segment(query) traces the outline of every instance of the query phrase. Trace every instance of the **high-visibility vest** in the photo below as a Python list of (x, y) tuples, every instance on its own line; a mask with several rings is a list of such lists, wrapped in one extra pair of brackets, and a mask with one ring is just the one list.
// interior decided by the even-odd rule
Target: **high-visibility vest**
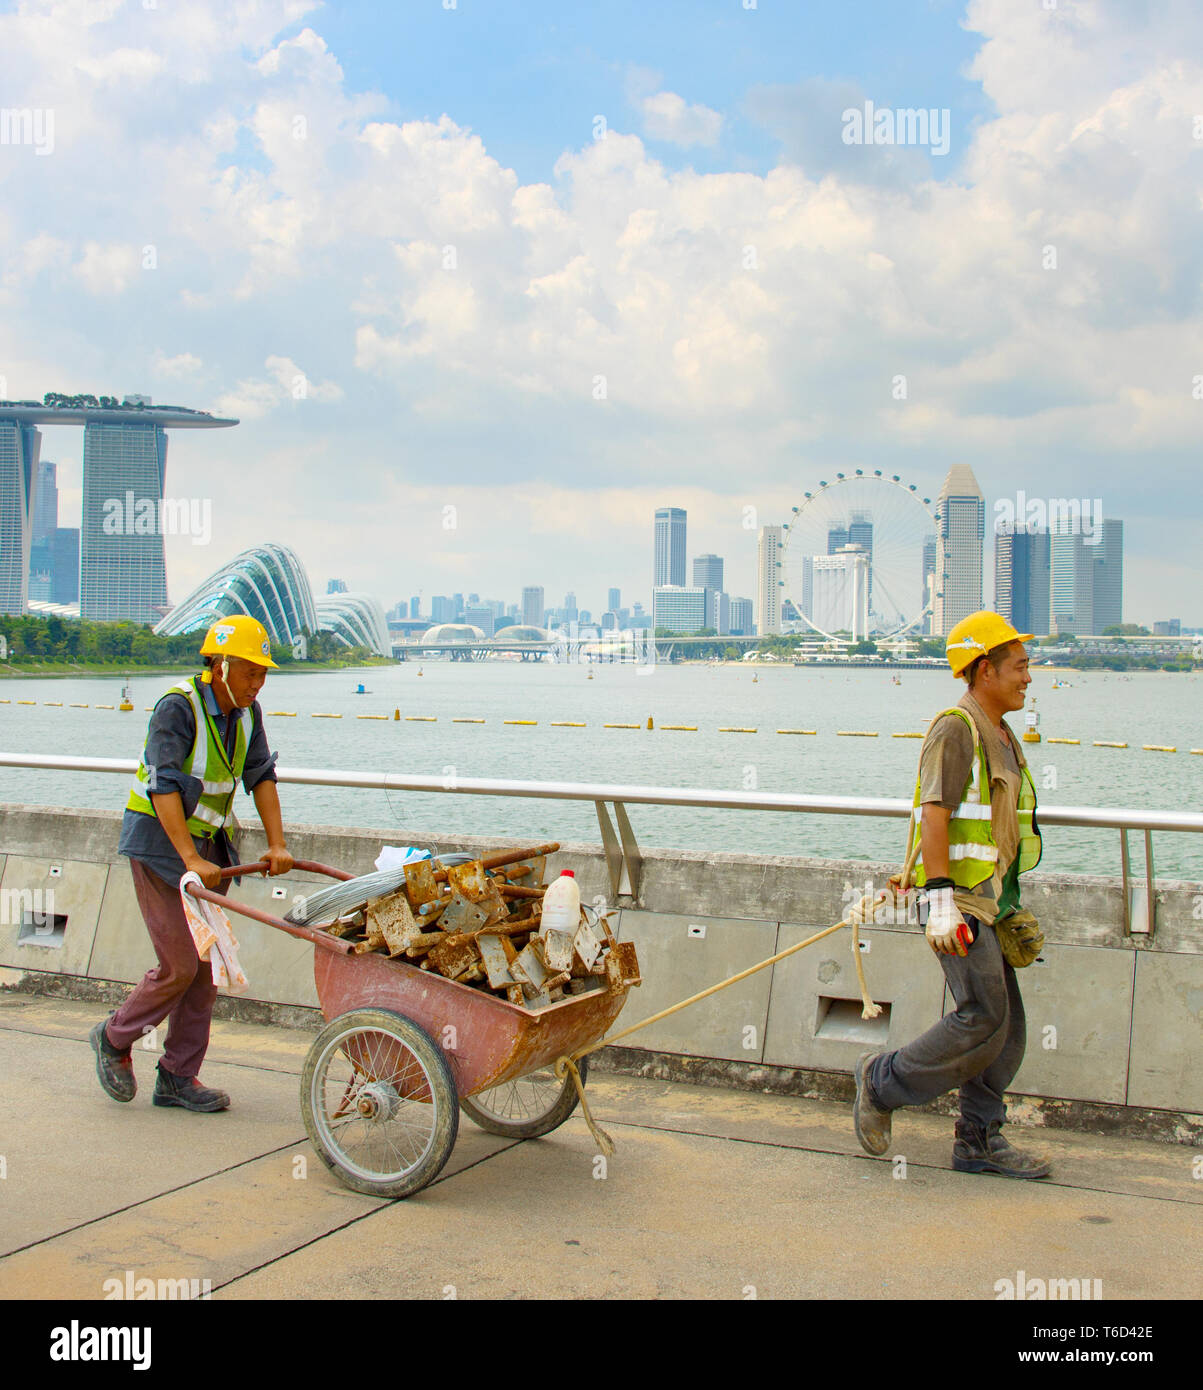
[[(189, 700), (194, 714), (195, 730), (193, 742), (181, 765), (181, 772), (202, 782), (202, 793), (194, 810), (186, 819), (190, 835), (207, 838), (233, 824), (232, 804), (238, 780), (243, 773), (252, 729), (253, 714), (249, 709), (238, 710), (235, 746), (232, 761), (227, 755), (222, 739), (205, 707), (194, 678), (172, 686), (165, 694), (182, 694)], [(127, 809), (150, 815), (156, 815), (148, 792), (152, 791), (145, 746), (126, 805)]]
[[(957, 887), (967, 891), (990, 878), (999, 866), (999, 852), (993, 836), (990, 779), (988, 761), (974, 720), (966, 710), (954, 707), (941, 712), (936, 719), (952, 713), (965, 720), (971, 732), (974, 748), (974, 768), (961, 800), (949, 819), (949, 875)], [(1020, 767), (1020, 782), (1017, 811), (1019, 825), (1018, 872), (1023, 873), (1036, 866), (1041, 857), (1042, 841), (1035, 819), (1036, 791), (1027, 766), (1024, 762)], [(913, 831), (911, 848), (916, 854), (912, 877), (915, 884), (921, 887), (927, 880), (921, 852), (921, 824), (923, 808), (920, 802), (921, 779), (917, 774), (913, 805)]]

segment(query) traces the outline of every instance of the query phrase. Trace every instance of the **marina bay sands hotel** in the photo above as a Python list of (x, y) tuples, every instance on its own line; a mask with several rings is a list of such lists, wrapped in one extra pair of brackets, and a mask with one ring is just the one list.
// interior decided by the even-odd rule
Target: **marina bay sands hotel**
[(168, 429), (210, 429), (234, 427), (239, 421), (181, 407), (154, 406), (148, 397), (68, 396), (49, 392), (41, 402), (0, 400), (0, 615), (27, 612), (33, 519), (42, 438), (39, 425), (84, 427), (82, 516), (79, 540), (79, 616), (100, 621), (126, 620), (154, 624), (168, 609), (163, 518)]

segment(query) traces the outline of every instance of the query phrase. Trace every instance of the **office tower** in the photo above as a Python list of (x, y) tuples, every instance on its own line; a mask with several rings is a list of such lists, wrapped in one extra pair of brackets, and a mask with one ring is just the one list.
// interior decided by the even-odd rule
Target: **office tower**
[(729, 630), (731, 635), (754, 635), (753, 599), (739, 597), (730, 599), (730, 619)]
[(716, 591), (722, 591), (724, 563), (720, 555), (706, 554), (694, 558), (692, 564), (692, 581), (694, 587), (702, 587)]
[(545, 618), (544, 601), (544, 591), (542, 586), (529, 586), (522, 589), (521, 621), (524, 626), (543, 627)]
[(1170, 636), (1177, 637), (1181, 635), (1181, 620), (1177, 618), (1163, 620), (1154, 620), (1152, 632), (1154, 636)]
[(1050, 631), (1049, 612), (1050, 580), (1050, 538), (1048, 532), (1019, 523), (1011, 527), (1000, 527), (995, 534), (995, 610), (1008, 620), (1018, 631), (1044, 635)]
[(617, 613), (621, 605), (621, 596), (619, 588), (609, 588), (607, 598), (607, 606), (608, 610)]
[(431, 605), (431, 620), (433, 625), (437, 625), (456, 621), (456, 611), (454, 601), (451, 597), (440, 595), (432, 596)]
[(867, 636), (869, 619), (868, 598), (868, 555), (861, 546), (849, 544), (835, 555), (811, 557), (813, 568), (813, 609), (812, 620), (819, 629), (828, 633), (849, 632), (853, 640), (862, 640)]
[(654, 587), (669, 585), (684, 587), (686, 572), (686, 510), (678, 508), (666, 507), (655, 510)]
[(455, 593), (452, 597), (455, 615), (453, 621), (461, 621), (465, 607), (463, 593)]
[(1093, 598), (1094, 633), (1103, 634), (1107, 627), (1119, 625), (1123, 622), (1123, 522), (1119, 520), (1102, 520), (1100, 539), (1092, 537), (1098, 541), (1094, 546), (1095, 558)]
[(31, 538), (34, 543), (48, 538), (58, 525), (58, 505), (57, 466), (54, 462), (40, 460), (37, 469)]
[(74, 605), (79, 603), (80, 529), (56, 527), (50, 539), (52, 587), (51, 600), (56, 604)]
[(653, 591), (653, 630), (666, 629), (681, 633), (692, 633), (707, 625), (707, 590), (699, 587), (673, 586), (657, 586)]
[(758, 551), (757, 629), (760, 636), (781, 632), (781, 593), (782, 563), (781, 558), (783, 537), (782, 526), (764, 526), (759, 533)]
[(164, 546), (161, 521), (166, 466), (167, 436), (161, 425), (125, 420), (113, 423), (90, 421), (85, 426), (81, 539), (81, 617), (99, 621), (130, 620), (141, 623), (156, 623), (168, 609)]
[(348, 592), (348, 587), (345, 581), (341, 579), (333, 578), (328, 580), (327, 589), (327, 595)]
[(409, 603), (409, 617), (412, 619), (419, 619), (421, 615), (421, 601), (420, 596), (411, 596)]
[(983, 548), (985, 517), (984, 497), (971, 468), (963, 463), (950, 469), (939, 495), (939, 529), (937, 535), (937, 588), (933, 617), (933, 634), (944, 637), (961, 620), (983, 607)]
[(495, 630), (495, 615), (491, 606), (479, 604), (474, 605), (470, 604), (466, 608), (464, 614), (464, 621), (480, 629), (485, 638), (491, 638)]
[(1094, 579), (1096, 560), (1096, 547), (1088, 545), (1077, 522), (1072, 520), (1057, 520), (1052, 525), (1050, 540), (1051, 631), (1057, 634), (1088, 635), (1096, 633), (1094, 606)]
[(41, 433), (34, 425), (5, 417), (0, 405), (0, 614), (20, 616), (27, 604), (35, 482), (40, 453)]
[(705, 626), (712, 627), (717, 631), (722, 631), (719, 596), (722, 590), (724, 562), (719, 555), (707, 554), (693, 558), (692, 567), (692, 576), (693, 586), (704, 588), (707, 592), (707, 617)]
[(920, 627), (923, 635), (930, 635), (932, 631), (932, 613), (928, 606), (934, 604), (936, 566), (937, 560), (937, 538), (934, 533), (924, 538), (922, 555), (921, 596), (920, 610), (926, 612)]
[(601, 615), (600, 626), (602, 632), (613, 631), (619, 630), (619, 622), (617, 614), (614, 610), (608, 610)]
[(579, 612), (575, 594), (569, 591), (565, 596), (563, 612), (563, 618), (566, 623), (571, 623), (578, 620)]
[(827, 554), (834, 554), (849, 543), (849, 532), (846, 526), (836, 526), (829, 528), (827, 536)]

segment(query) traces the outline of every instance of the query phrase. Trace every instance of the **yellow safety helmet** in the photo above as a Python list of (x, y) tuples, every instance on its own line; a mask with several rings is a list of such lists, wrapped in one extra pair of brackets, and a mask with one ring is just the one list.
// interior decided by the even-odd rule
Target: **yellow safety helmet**
[(276, 669), (277, 665), (271, 658), (268, 632), (259, 621), (248, 615), (234, 615), (216, 620), (207, 632), (200, 650), (201, 656), (211, 656), (240, 658), (263, 667)]
[(963, 619), (953, 627), (946, 638), (946, 655), (953, 674), (959, 677), (977, 659), (997, 647), (1013, 641), (1029, 641), (1034, 635), (1019, 633), (1009, 622), (996, 612), (989, 610), (980, 610)]

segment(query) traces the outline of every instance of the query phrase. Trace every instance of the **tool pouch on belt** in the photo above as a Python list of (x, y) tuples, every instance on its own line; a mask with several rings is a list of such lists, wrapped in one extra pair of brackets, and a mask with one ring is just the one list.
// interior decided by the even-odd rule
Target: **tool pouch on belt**
[(995, 922), (995, 931), (1003, 957), (1014, 968), (1026, 967), (1038, 958), (1045, 944), (1045, 938), (1039, 927), (1037, 919), (1026, 909), (1020, 909), (1006, 918)]

